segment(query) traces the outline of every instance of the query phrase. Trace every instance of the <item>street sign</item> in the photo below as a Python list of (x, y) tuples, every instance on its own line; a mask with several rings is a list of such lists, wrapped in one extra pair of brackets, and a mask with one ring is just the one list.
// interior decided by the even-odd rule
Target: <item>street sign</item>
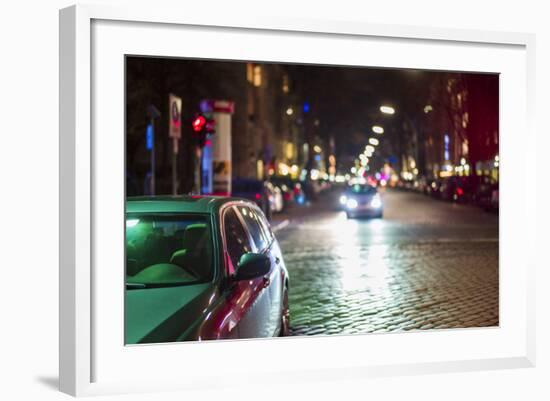
[(153, 128), (152, 124), (148, 124), (147, 126), (146, 133), (146, 149), (150, 151), (151, 150), (153, 149), (153, 143), (154, 139), (153, 132)]
[(181, 139), (181, 119), (182, 99), (172, 94), (169, 94), (169, 137), (176, 139)]

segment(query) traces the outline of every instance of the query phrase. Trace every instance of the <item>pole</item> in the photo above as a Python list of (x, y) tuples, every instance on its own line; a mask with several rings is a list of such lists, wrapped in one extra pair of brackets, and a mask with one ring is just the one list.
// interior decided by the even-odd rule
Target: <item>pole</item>
[(150, 191), (151, 195), (155, 196), (155, 134), (154, 121), (154, 117), (152, 117), (150, 121), (151, 127), (152, 136), (151, 157), (151, 170)]
[(177, 195), (177, 164), (178, 144), (178, 140), (177, 138), (173, 138), (172, 155), (172, 193), (173, 195)]

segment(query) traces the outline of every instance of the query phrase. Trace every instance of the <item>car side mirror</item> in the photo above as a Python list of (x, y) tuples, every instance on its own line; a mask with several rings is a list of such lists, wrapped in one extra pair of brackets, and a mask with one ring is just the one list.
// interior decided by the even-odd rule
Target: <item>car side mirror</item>
[(241, 256), (238, 266), (235, 278), (237, 280), (245, 280), (257, 278), (265, 275), (270, 272), (270, 267), (271, 263), (269, 257), (264, 254), (254, 253), (246, 253)]

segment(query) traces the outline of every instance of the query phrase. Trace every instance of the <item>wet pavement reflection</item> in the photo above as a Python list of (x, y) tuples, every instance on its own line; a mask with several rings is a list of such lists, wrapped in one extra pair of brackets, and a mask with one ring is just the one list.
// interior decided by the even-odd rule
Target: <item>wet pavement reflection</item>
[(469, 206), (440, 202), (415, 193), (388, 191), (383, 195), (385, 206), (384, 219), (347, 219), (344, 212), (334, 209), (334, 199), (330, 196), (324, 197), (315, 205), (300, 212), (286, 228), (277, 234), (284, 252), (285, 261), (291, 277), (289, 296), (292, 334), (297, 335), (368, 333), (421, 329), (498, 326), (498, 217)]

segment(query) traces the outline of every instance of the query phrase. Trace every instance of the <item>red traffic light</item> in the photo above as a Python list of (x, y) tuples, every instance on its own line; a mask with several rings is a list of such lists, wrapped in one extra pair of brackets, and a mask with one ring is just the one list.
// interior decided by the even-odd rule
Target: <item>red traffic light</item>
[(194, 131), (197, 132), (198, 132), (202, 131), (206, 123), (206, 119), (201, 115), (199, 115), (193, 120), (192, 125)]

